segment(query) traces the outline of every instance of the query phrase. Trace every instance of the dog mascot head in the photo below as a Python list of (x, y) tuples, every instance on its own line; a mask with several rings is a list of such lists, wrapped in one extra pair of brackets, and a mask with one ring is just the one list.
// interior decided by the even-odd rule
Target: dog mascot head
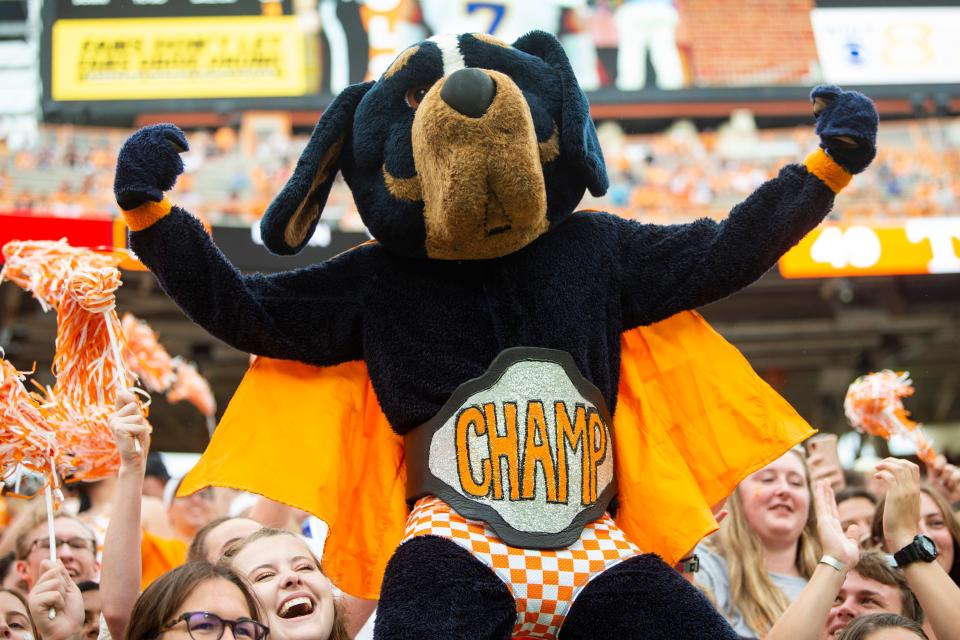
[(519, 250), (571, 214), (587, 188), (594, 195), (603, 195), (608, 185), (604, 162), (585, 98), (559, 42), (550, 34), (534, 31), (520, 38), (512, 46), (485, 35), (436, 36), (404, 50), (379, 80), (351, 86), (342, 92), (323, 114), (288, 183), (271, 204), (261, 223), (262, 236), (268, 249), (279, 254), (297, 253), (313, 234), (338, 170), (349, 184), (362, 219), (373, 236), (391, 251), (405, 256), (452, 260), (496, 258)]

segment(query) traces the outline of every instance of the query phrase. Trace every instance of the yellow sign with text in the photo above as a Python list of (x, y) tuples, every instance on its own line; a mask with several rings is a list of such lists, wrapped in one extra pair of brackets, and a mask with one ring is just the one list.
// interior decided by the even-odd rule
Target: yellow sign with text
[(307, 60), (305, 35), (295, 16), (232, 16), (222, 17), (74, 20), (59, 20), (52, 27), (52, 97), (59, 101), (121, 100), (293, 96), (306, 94), (316, 87), (315, 68)]
[(956, 273), (960, 272), (960, 218), (953, 217), (911, 219), (897, 223), (843, 224), (827, 223), (814, 230), (781, 258), (779, 265), (781, 275), (785, 278), (803, 278)]

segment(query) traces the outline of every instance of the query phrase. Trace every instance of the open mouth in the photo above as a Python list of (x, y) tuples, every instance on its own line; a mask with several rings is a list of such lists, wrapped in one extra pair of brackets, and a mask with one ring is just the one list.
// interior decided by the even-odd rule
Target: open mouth
[(510, 230), (511, 226), (509, 224), (505, 224), (488, 230), (486, 232), (486, 237), (492, 237), (506, 232)]
[(277, 614), (280, 618), (287, 619), (291, 619), (298, 618), (309, 615), (314, 612), (315, 604), (311, 598), (303, 596), (298, 596), (285, 601), (280, 607)]

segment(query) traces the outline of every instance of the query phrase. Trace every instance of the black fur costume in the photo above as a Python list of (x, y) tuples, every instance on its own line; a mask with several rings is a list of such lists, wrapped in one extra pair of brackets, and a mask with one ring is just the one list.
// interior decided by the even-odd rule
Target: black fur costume
[[(458, 385), (481, 375), (501, 350), (520, 345), (568, 351), (582, 374), (599, 389), (612, 413), (616, 408), (622, 332), (728, 296), (757, 279), (826, 215), (845, 179), (864, 169), (874, 156), (877, 114), (866, 97), (827, 86), (812, 93), (822, 107), (817, 126), (824, 149), (817, 162), (785, 167), (718, 223), (708, 220), (673, 226), (647, 225), (601, 213), (572, 212), (586, 189), (599, 196), (608, 187), (604, 164), (585, 98), (556, 39), (535, 31), (508, 47), (485, 36), (463, 35), (455, 43), (465, 65), (495, 79), (494, 89), (464, 73), (445, 76), (444, 54), (437, 42), (425, 41), (405, 52), (380, 80), (347, 88), (325, 111), (289, 183), (271, 205), (262, 222), (262, 239), (276, 253), (296, 253), (310, 238), (338, 169), (350, 186), (363, 219), (376, 240), (322, 264), (293, 272), (244, 276), (225, 260), (196, 219), (162, 199), (183, 168), (178, 153), (188, 146), (178, 129), (164, 124), (140, 130), (125, 145), (118, 160), (115, 192), (131, 226), (131, 246), (189, 317), (226, 343), (250, 353), (320, 365), (365, 359), (379, 401), (394, 430), (403, 435), (434, 416)], [(384, 578), (375, 634), (377, 638), (509, 638), (516, 614), (511, 593), (489, 569), (446, 539), (428, 536), (410, 540), (397, 549)], [(576, 599), (559, 638), (735, 638), (733, 632), (697, 591), (654, 555), (633, 558), (596, 577)], [(502, 158), (532, 153), (539, 155), (543, 186), (518, 194)], [(545, 195), (545, 206), (527, 222), (521, 209)], [(519, 121), (496, 129), (498, 115)], [(442, 88), (454, 76), (466, 88)], [(493, 126), (473, 136), (471, 127)], [(457, 216), (475, 208), (477, 216)]]

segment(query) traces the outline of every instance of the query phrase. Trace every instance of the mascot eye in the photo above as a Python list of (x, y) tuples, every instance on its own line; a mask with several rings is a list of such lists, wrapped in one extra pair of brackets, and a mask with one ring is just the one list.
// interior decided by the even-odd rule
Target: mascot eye
[(425, 96), (430, 87), (426, 86), (420, 86), (409, 89), (406, 93), (405, 96), (407, 104), (413, 109), (417, 108)]

